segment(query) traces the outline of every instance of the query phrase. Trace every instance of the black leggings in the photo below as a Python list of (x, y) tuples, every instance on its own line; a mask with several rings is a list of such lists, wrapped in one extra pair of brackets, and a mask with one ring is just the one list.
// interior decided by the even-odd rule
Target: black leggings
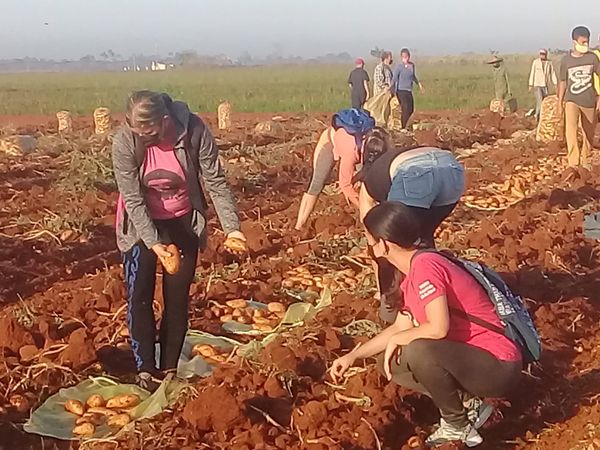
[(414, 99), (412, 91), (406, 91), (402, 90), (397, 92), (397, 97), (399, 102), (401, 106), (401, 124), (403, 129), (406, 129), (409, 121), (414, 112)]
[[(484, 350), (465, 343), (448, 340), (419, 339), (401, 348), (398, 360), (392, 362), (391, 369), (394, 382), (404, 387), (430, 396), (444, 419), (449, 423), (461, 428), (468, 424), (467, 411), (463, 403), (473, 396), (493, 398), (504, 397), (518, 382), (522, 368), (521, 361), (512, 362), (498, 360), (495, 356)], [(378, 360), (380, 370), (384, 359), (380, 356)]]
[[(163, 287), (164, 309), (159, 331), (160, 353), (159, 370), (176, 369), (188, 326), (189, 289), (194, 278), (199, 244), (198, 238), (193, 232), (191, 226), (191, 214), (181, 218), (169, 220), (154, 220), (163, 244), (175, 243), (182, 253), (182, 264), (180, 269), (174, 276), (163, 271)], [(153, 309), (153, 305), (156, 275), (157, 255), (140, 241), (123, 255), (124, 269), (128, 299), (128, 326), (137, 368), (141, 372), (153, 372), (156, 368), (155, 350), (156, 336), (156, 326)]]
[[(399, 286), (402, 279), (402, 275), (390, 262), (383, 258), (377, 259), (377, 273), (380, 289), (380, 317), (384, 322), (391, 323), (395, 320), (401, 300)], [(457, 205), (456, 203), (450, 205), (438, 206), (432, 207), (428, 209), (413, 207), (409, 207), (418, 213), (420, 221), (421, 233), (420, 237), (428, 248), (435, 248), (434, 234), (441, 223), (450, 215)]]

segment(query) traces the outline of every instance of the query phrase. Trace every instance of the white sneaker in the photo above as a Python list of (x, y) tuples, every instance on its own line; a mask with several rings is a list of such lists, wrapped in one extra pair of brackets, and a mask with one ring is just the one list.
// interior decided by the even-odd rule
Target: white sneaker
[(468, 425), (462, 428), (458, 428), (448, 423), (444, 419), (440, 419), (440, 427), (426, 439), (426, 445), (434, 448), (450, 442), (455, 442), (459, 441), (470, 448), (480, 445), (483, 441), (483, 439), (473, 425), (469, 423)]
[(486, 423), (493, 413), (495, 409), (492, 405), (486, 403), (477, 397), (473, 397), (464, 403), (465, 408), (468, 410), (467, 414), (469, 421), (473, 424), (474, 428), (478, 430)]

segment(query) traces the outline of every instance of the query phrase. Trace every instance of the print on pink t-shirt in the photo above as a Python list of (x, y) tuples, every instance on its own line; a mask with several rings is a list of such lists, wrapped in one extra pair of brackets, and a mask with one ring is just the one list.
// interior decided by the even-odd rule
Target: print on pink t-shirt
[(474, 323), (451, 312), (452, 308), (460, 310), (496, 326), (502, 327), (500, 320), (491, 301), (484, 290), (470, 274), (441, 255), (434, 253), (421, 253), (413, 258), (409, 274), (402, 283), (401, 288), (404, 295), (405, 309), (408, 309), (418, 323), (425, 323), (427, 319), (425, 308), (427, 304), (445, 294), (447, 300), (450, 318), (450, 326), (446, 339), (466, 343), (490, 352), (498, 359), (504, 361), (516, 361), (521, 360), (521, 354), (515, 343), (505, 336)]
[(143, 169), (142, 183), (145, 188), (145, 197), (150, 216), (155, 219), (163, 220), (181, 217), (191, 211), (191, 204), (184, 172), (175, 154), (173, 147), (166, 147), (152, 146), (147, 149)]

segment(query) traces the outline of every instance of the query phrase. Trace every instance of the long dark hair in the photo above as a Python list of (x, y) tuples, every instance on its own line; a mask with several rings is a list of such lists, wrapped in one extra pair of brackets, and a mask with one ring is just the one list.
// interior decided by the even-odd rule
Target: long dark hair
[(409, 207), (399, 202), (386, 201), (377, 205), (368, 212), (364, 219), (364, 224), (369, 234), (377, 240), (384, 240), (395, 244), (405, 249), (412, 249), (422, 247), (421, 234), (421, 221), (415, 211)]
[(393, 148), (393, 145), (390, 134), (382, 127), (376, 127), (365, 134), (363, 138), (362, 155), (362, 167), (360, 171), (355, 174), (352, 180), (352, 184), (363, 181), (369, 169), (377, 159), (389, 150)]
[[(368, 232), (377, 240), (384, 240), (395, 244), (403, 248), (410, 249), (419, 248), (425, 245), (421, 242), (420, 235), (421, 223), (414, 210), (399, 202), (383, 202), (369, 211), (364, 219), (364, 224)], [(377, 268), (381, 294), (385, 296), (385, 303), (393, 308), (403, 304), (399, 286), (402, 279), (402, 273), (385, 258), (377, 258)]]

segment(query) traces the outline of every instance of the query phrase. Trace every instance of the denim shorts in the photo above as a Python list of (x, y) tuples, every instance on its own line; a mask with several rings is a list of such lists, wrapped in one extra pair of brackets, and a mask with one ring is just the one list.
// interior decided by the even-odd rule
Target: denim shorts
[(465, 184), (464, 169), (451, 152), (432, 148), (431, 151), (415, 156), (403, 162), (398, 168), (392, 179), (392, 183), (388, 197), (388, 201), (397, 201), (409, 206), (429, 209), (435, 206), (444, 206), (457, 203), (464, 192)]

